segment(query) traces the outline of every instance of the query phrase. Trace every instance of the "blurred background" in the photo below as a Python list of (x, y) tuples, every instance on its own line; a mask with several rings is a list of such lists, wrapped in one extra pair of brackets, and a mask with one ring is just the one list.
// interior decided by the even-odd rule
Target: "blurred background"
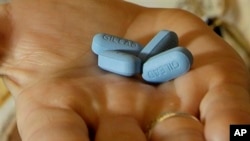
[[(198, 16), (212, 28), (218, 34), (234, 48), (240, 55), (250, 70), (250, 25), (250, 17), (247, 15), (250, 11), (248, 7), (250, 6), (250, 0), (126, 0), (126, 1), (138, 4), (146, 7), (165, 8), (180, 8), (189, 11)], [(0, 141), (20, 141), (20, 139), (17, 132), (15, 120), (15, 105), (13, 100), (0, 77)], [(0, 0), (0, 4), (7, 3), (9, 0)]]

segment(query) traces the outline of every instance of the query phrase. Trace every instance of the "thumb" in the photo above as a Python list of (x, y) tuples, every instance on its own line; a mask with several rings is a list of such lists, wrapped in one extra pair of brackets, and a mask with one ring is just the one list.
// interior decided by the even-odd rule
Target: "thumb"
[(8, 34), (9, 36), (11, 32), (9, 31), (11, 31), (10, 28), (11, 26), (10, 22), (11, 24), (10, 19), (10, 5), (8, 4), (0, 4), (0, 41), (1, 41), (5, 38), (3, 37), (7, 37)]
[(10, 7), (9, 4), (0, 4), (0, 61), (2, 65), (2, 58), (3, 58), (5, 53), (7, 49), (6, 49), (10, 39), (11, 31), (11, 23), (9, 11)]

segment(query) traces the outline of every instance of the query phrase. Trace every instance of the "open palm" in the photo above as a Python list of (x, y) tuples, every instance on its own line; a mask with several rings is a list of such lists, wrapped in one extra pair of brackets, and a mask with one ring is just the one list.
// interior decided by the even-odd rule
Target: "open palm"
[[(249, 79), (248, 72), (239, 56), (219, 37), (212, 32), (204, 23), (194, 16), (184, 11), (171, 9), (152, 9), (144, 8), (116, 0), (73, 0), (69, 1), (63, 0), (45, 0), (41, 1), (23, 0), (13, 0), (12, 3), (0, 8), (0, 14), (2, 22), (0, 29), (2, 35), (2, 44), (4, 49), (1, 53), (2, 57), (1, 72), (7, 86), (15, 98), (17, 107), (17, 120), (20, 133), (24, 141), (35, 140), (53, 140), (67, 141), (88, 140), (93, 137), (97, 141), (108, 140), (145, 141), (147, 137), (143, 134), (147, 131), (147, 125), (155, 118), (166, 111), (179, 111), (188, 113), (197, 117), (201, 122), (183, 118), (172, 118), (157, 125), (152, 134), (151, 139), (155, 141), (166, 140), (215, 140), (228, 140), (229, 134), (228, 129), (230, 124), (250, 123), (250, 100), (248, 92)], [(194, 64), (188, 73), (172, 81), (156, 85), (147, 84), (139, 77), (126, 78), (101, 70), (97, 67), (97, 58), (92, 52), (90, 47), (94, 34), (102, 32), (112, 34), (136, 41), (144, 45), (158, 32), (163, 29), (172, 30), (178, 34), (180, 45), (188, 48), (194, 56)]]

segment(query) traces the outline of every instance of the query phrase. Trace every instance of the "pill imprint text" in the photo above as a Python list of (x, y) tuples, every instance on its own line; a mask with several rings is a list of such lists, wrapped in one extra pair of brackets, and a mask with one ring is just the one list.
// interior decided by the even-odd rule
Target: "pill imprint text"
[(177, 69), (178, 69), (180, 65), (179, 64), (177, 61), (173, 61), (170, 63), (168, 63), (160, 66), (155, 69), (152, 70), (148, 72), (148, 77), (152, 79), (157, 78), (162, 76), (167, 75), (168, 72), (172, 72)]
[(104, 36), (103, 34), (103, 39), (111, 42), (123, 45), (130, 47), (137, 47), (137, 43), (134, 42), (129, 40), (124, 39), (114, 36), (105, 34)]

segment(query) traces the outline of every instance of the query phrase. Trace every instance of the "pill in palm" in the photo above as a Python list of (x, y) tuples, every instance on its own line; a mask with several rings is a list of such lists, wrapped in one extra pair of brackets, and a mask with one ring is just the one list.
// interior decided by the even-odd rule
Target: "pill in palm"
[(166, 51), (152, 57), (145, 62), (143, 66), (143, 70), (142, 78), (146, 81), (154, 83), (160, 83), (168, 81), (178, 77), (186, 73), (190, 68), (192, 64), (193, 60), (193, 58), (191, 52), (185, 48), (181, 47), (177, 47)]
[(132, 76), (137, 74), (141, 72), (141, 60), (137, 57), (133, 55), (118, 51), (103, 51), (105, 52), (100, 52), (98, 56), (98, 66), (104, 70), (115, 73), (120, 75), (127, 76)]
[(96, 54), (98, 54), (104, 51), (113, 50), (121, 51), (136, 55), (141, 51), (142, 47), (140, 44), (134, 41), (126, 39), (116, 36), (104, 33), (98, 33), (93, 37), (92, 46), (92, 51)]
[(161, 30), (161, 31), (157, 33), (157, 34), (141, 51), (138, 56), (142, 59), (143, 63), (144, 62), (151, 57), (161, 52), (178, 46), (178, 37), (175, 32), (170, 31), (166, 30)]

